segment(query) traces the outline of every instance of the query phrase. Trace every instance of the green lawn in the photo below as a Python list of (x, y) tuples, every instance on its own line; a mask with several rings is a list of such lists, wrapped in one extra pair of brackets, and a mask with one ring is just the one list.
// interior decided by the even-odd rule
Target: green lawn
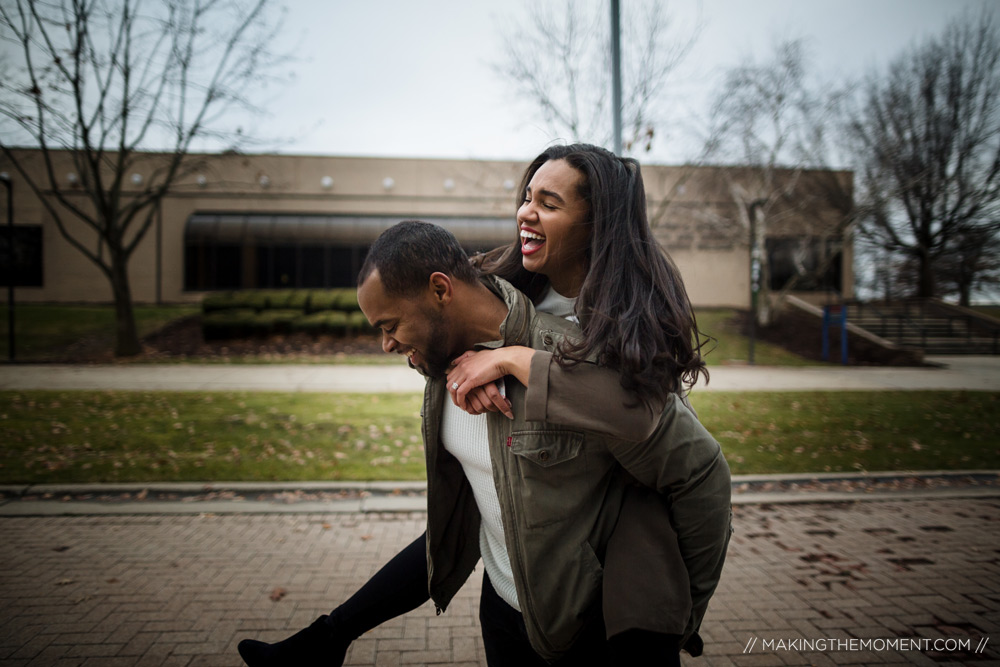
[[(106, 340), (107, 349), (113, 348), (114, 330), (114, 311), (111, 305), (73, 305), (15, 304), (15, 355), (18, 360), (44, 359), (50, 352), (85, 338), (96, 337)], [(172, 321), (197, 313), (201, 309), (197, 304), (156, 306), (135, 305), (136, 324), (140, 337), (150, 334)], [(8, 324), (10, 310), (4, 305), (0, 322), (0, 351), (6, 360), (9, 348)]]
[[(749, 339), (738, 332), (738, 326), (733, 322), (736, 312), (732, 309), (704, 309), (696, 311), (698, 327), (704, 335), (711, 337), (703, 348), (702, 353), (709, 366), (747, 363), (749, 358)], [(754, 364), (762, 365), (791, 366), (822, 365), (824, 363), (807, 359), (775, 345), (759, 340), (755, 340)]]
[[(421, 480), (426, 475), (419, 432), (419, 395), (344, 395), (292, 393), (193, 393), (0, 391), (0, 483), (312, 480)], [(691, 399), (702, 421), (722, 445), (734, 474), (1000, 468), (1000, 394), (981, 392), (826, 392), (758, 393), (698, 392)]]
[(0, 392), (0, 482), (74, 482), (232, 480), (338, 480), (423, 479), (424, 462), (419, 435), (419, 395), (343, 395), (292, 393), (219, 393), (67, 392)]
[[(85, 338), (103, 341), (109, 350), (113, 344), (114, 330), (114, 312), (110, 305), (73, 305), (17, 304), (15, 311), (16, 357), (21, 361), (43, 360), (53, 351)], [(738, 326), (733, 322), (736, 311), (732, 309), (699, 309), (697, 313), (698, 323), (704, 334), (711, 337), (702, 351), (709, 366), (746, 363), (748, 359), (748, 338), (738, 332)], [(226, 357), (184, 358), (179, 361), (205, 363), (302, 363), (329, 364), (380, 363), (388, 358), (384, 355), (320, 355), (301, 354), (288, 356), (246, 355)], [(136, 305), (135, 313), (140, 336), (145, 336), (173, 321), (200, 312), (197, 304), (157, 306)], [(813, 365), (820, 363), (799, 356), (775, 345), (757, 340), (755, 346), (755, 363), (762, 365), (794, 366)], [(0, 307), (0, 359), (6, 359), (8, 347), (8, 312), (5, 304)], [(1000, 306), (980, 306), (977, 310), (1000, 318)], [(176, 359), (154, 359), (159, 362)]]
[[(15, 339), (17, 359), (22, 361), (43, 360), (54, 351), (85, 338), (100, 340), (110, 351), (114, 337), (114, 312), (110, 305), (62, 305), (20, 304), (15, 309)], [(709, 365), (745, 363), (748, 357), (748, 340), (738, 332), (732, 321), (736, 311), (730, 309), (704, 309), (697, 312), (699, 325), (705, 334), (712, 337), (702, 351)], [(385, 355), (315, 355), (304, 353), (293, 355), (239, 355), (198, 358), (154, 358), (155, 362), (176, 361), (206, 363), (305, 363), (320, 364), (393, 363), (394, 359)], [(140, 336), (148, 335), (170, 322), (200, 312), (197, 304), (135, 307)], [(774, 345), (758, 341), (755, 348), (755, 362), (762, 365), (808, 365), (818, 363), (803, 358)], [(0, 353), (5, 360), (7, 352), (7, 309), (3, 306), (0, 321)], [(139, 361), (151, 361), (140, 357)]]
[(723, 447), (734, 474), (908, 470), (1000, 469), (1000, 393), (947, 391), (881, 392), (778, 392), (774, 393), (698, 392), (691, 398), (701, 420)]

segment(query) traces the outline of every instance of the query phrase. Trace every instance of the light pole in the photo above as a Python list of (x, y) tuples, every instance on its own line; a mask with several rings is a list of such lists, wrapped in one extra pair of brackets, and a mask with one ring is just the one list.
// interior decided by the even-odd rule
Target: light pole
[(8, 254), (8, 357), (12, 363), (15, 359), (15, 342), (14, 283), (15, 279), (14, 270), (14, 251), (15, 247), (14, 238), (13, 205), (13, 182), (8, 172), (0, 172), (0, 180), (7, 189)]
[(613, 141), (614, 152), (617, 156), (621, 156), (623, 151), (621, 110), (622, 102), (620, 56), (620, 11), (619, 0), (611, 0), (610, 4), (611, 22), (612, 83)]

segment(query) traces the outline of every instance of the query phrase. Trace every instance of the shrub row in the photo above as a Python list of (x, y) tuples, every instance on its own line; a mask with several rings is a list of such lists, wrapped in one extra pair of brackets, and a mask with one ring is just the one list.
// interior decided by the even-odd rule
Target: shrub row
[(205, 340), (213, 340), (268, 336), (274, 334), (305, 333), (313, 335), (327, 334), (341, 336), (373, 332), (372, 328), (359, 308), (355, 289), (344, 288), (319, 290), (254, 290), (234, 291), (207, 295), (202, 302), (202, 329)]
[(301, 311), (284, 309), (258, 312), (251, 309), (233, 309), (222, 311), (215, 311), (202, 315), (202, 329), (205, 340), (215, 340), (254, 337), (263, 337), (275, 334), (304, 333), (313, 335), (328, 334), (336, 336), (344, 336), (363, 333), (370, 333), (374, 331), (362, 312), (327, 311), (305, 314)]
[(204, 297), (202, 303), (202, 311), (206, 314), (214, 312), (239, 309), (252, 310), (258, 313), (269, 310), (293, 310), (309, 314), (325, 311), (334, 311), (355, 312), (360, 311), (357, 300), (356, 288), (333, 288), (331, 289), (299, 290), (244, 290), (213, 293)]

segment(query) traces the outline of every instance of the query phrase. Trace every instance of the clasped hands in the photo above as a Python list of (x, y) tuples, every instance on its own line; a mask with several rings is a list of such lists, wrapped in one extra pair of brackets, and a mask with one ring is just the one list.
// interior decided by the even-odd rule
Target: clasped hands
[(510, 419), (514, 418), (510, 402), (501, 393), (496, 381), (507, 375), (515, 376), (522, 384), (528, 385), (531, 358), (534, 353), (533, 349), (520, 346), (511, 346), (489, 350), (469, 351), (454, 359), (447, 373), (447, 386), (453, 402), (456, 406), (473, 415), (499, 411)]

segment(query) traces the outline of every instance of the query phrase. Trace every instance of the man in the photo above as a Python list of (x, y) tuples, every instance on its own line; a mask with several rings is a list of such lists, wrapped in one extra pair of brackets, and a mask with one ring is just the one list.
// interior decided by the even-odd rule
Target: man
[(559, 659), (568, 664), (606, 664), (608, 657), (601, 616), (602, 561), (621, 508), (628, 473), (668, 498), (682, 550), (697, 555), (687, 565), (714, 590), (727, 544), (730, 518), (728, 469), (717, 444), (679, 400), (670, 400), (659, 427), (645, 443), (625, 442), (601, 434), (524, 420), (525, 378), (507, 377), (503, 383), (513, 420), (499, 413), (471, 416), (452, 405), (444, 382), (450, 360), (469, 349), (519, 345), (554, 351), (562, 340), (578, 331), (571, 322), (536, 312), (528, 299), (499, 278), (480, 278), (453, 236), (439, 227), (409, 220), (384, 232), (371, 248), (359, 278), (358, 302), (371, 324), (382, 331), (384, 351), (406, 355), (410, 364), (428, 376), (422, 413), (428, 480), (427, 558), (430, 596), (443, 611), (482, 557), (486, 571), (480, 613), (487, 656), (491, 664), (538, 664)]

